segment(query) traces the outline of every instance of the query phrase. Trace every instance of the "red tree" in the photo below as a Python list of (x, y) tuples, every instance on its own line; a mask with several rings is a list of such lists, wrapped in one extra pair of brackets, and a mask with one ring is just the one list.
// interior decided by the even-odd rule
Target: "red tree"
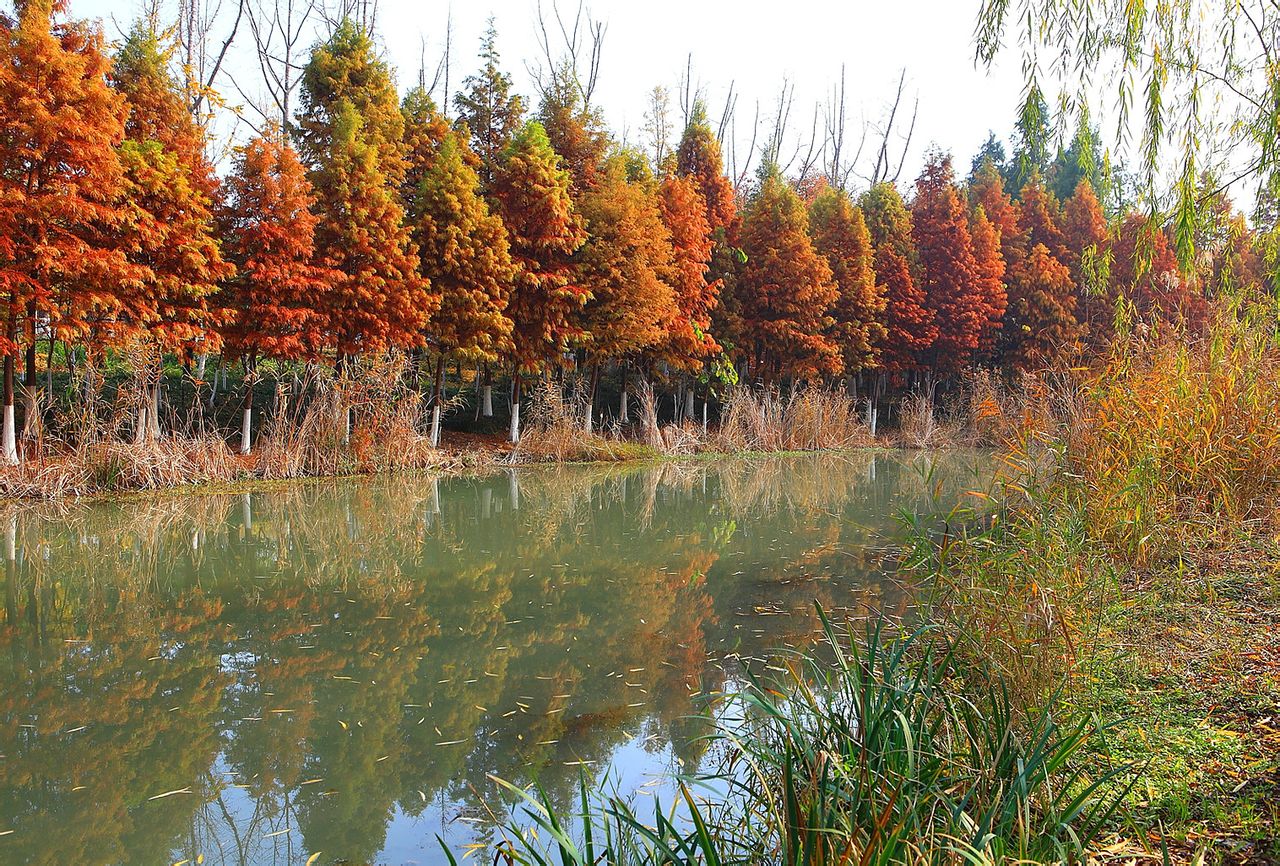
[(773, 166), (766, 174), (744, 217), (740, 241), (747, 257), (736, 284), (749, 362), (753, 373), (769, 384), (781, 377), (802, 378), (839, 372), (841, 362), (839, 347), (827, 336), (832, 322), (828, 311), (839, 296), (828, 264), (815, 250), (808, 234), (808, 216), (798, 195)]
[(995, 347), (1007, 306), (1007, 294), (1004, 281), (1006, 270), (1004, 258), (1001, 252), (999, 232), (986, 215), (984, 208), (980, 205), (973, 210), (970, 219), (970, 231), (979, 291), (982, 298), (982, 307), (988, 316), (983, 325), (980, 347), (984, 352), (989, 352)]
[(844, 373), (850, 376), (874, 365), (886, 332), (882, 321), (885, 310), (885, 298), (876, 282), (871, 237), (862, 213), (844, 191), (826, 187), (815, 196), (809, 209), (810, 230), (817, 251), (825, 257), (838, 290), (838, 296), (831, 309), (833, 324), (830, 334), (840, 348)]
[(879, 363), (886, 370), (897, 373), (921, 368), (924, 356), (932, 346), (937, 334), (933, 313), (926, 307), (926, 296), (913, 275), (912, 266), (916, 254), (912, 238), (911, 218), (900, 195), (891, 184), (881, 183), (872, 186), (862, 198), (861, 205), (874, 248), (874, 265), (878, 290), (885, 299), (884, 335), (879, 350)]
[(14, 413), (16, 360), (24, 339), (33, 360), (36, 319), (46, 320), (63, 339), (80, 333), (106, 309), (114, 309), (118, 302), (113, 288), (131, 271), (120, 249), (109, 237), (122, 221), (117, 201), (122, 179), (114, 148), (122, 138), (126, 110), (122, 98), (108, 89), (105, 78), (108, 67), (99, 31), (77, 22), (53, 22), (65, 7), (49, 0), (27, 0), (19, 5), (19, 19), (11, 25), (0, 18), (0, 209), (0, 296), (4, 318), (0, 339), (4, 360), (2, 459), (14, 464), (18, 459)]
[(511, 432), (512, 442), (519, 440), (519, 394), (521, 374), (536, 370), (564, 353), (570, 340), (579, 334), (573, 319), (587, 299), (587, 292), (571, 280), (570, 257), (585, 241), (580, 218), (570, 196), (570, 182), (540, 123), (531, 122), (508, 144), (495, 176), (492, 192), (508, 233), (516, 274), (508, 314), (514, 323), (512, 356), (515, 380)]
[(1193, 331), (1201, 329), (1207, 317), (1207, 305), (1192, 283), (1182, 273), (1172, 246), (1166, 234), (1148, 217), (1138, 214), (1130, 214), (1121, 225), (1113, 246), (1112, 282), (1114, 291), (1121, 294), (1134, 305), (1137, 315), (1145, 322), (1183, 323)]
[(980, 289), (965, 211), (954, 183), (950, 157), (934, 152), (929, 158), (916, 186), (916, 197), (912, 207), (912, 234), (919, 262), (921, 283), (938, 330), (932, 353), (935, 368), (945, 371), (956, 370), (969, 361), (980, 346), (983, 331), (992, 314)]
[(223, 240), (227, 254), (238, 270), (224, 285), (223, 303), (228, 312), (223, 329), (224, 344), (233, 358), (245, 358), (246, 376), (240, 451), (248, 453), (250, 445), (252, 401), (257, 359), (262, 355), (287, 360), (317, 358), (325, 344), (327, 319), (322, 310), (323, 297), (338, 274), (317, 265), (314, 241), (317, 219), (311, 210), (314, 200), (305, 169), (296, 153), (285, 142), (278, 127), (250, 141), (238, 154), (227, 184), (229, 198), (224, 214)]

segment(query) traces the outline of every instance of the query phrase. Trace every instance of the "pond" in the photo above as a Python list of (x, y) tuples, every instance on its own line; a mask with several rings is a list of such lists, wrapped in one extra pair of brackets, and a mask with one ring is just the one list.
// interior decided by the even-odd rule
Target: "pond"
[(584, 773), (634, 797), (670, 797), (661, 779), (708, 761), (699, 707), (780, 649), (806, 647), (816, 636), (815, 599), (835, 615), (906, 611), (911, 595), (889, 572), (900, 512), (948, 508), (986, 480), (982, 454), (894, 455), (870, 453), (634, 466), (528, 468), (469, 478), (410, 477), (288, 484), (244, 493), (195, 493), (54, 508), (5, 506), (0, 521), (6, 566), (0, 652), (0, 862), (7, 864), (128, 863), (285, 864), (332, 863), (443, 863), (437, 835), (458, 847), (488, 838), (488, 821), (508, 809), (489, 774), (525, 785), (535, 778), (553, 798), (568, 802)]

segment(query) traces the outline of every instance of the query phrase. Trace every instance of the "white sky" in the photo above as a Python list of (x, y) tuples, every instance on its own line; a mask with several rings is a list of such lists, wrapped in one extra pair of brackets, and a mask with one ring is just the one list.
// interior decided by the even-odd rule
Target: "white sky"
[[(730, 81), (739, 94), (737, 132), (740, 162), (750, 138), (749, 126), (759, 99), (762, 126), (768, 124), (784, 76), (796, 85), (791, 126), (797, 135), (808, 136), (815, 104), (825, 100), (844, 63), (848, 90), (847, 109), (854, 145), (864, 118), (873, 123), (882, 116), (905, 67), (909, 99), (919, 98), (919, 114), (901, 182), (914, 180), (926, 148), (934, 143), (954, 153), (959, 174), (967, 173), (969, 160), (992, 128), (1007, 140), (1014, 119), (1023, 83), (1016, 52), (1010, 52), (992, 72), (974, 67), (972, 33), (979, 0), (922, 0), (821, 2), (810, 0), (724, 2), (720, 0), (595, 0), (588, 5), (592, 15), (608, 23), (597, 98), (612, 129), (638, 143), (649, 91), (659, 83), (675, 90), (689, 53), (693, 53), (694, 78), (704, 91), (713, 120), (718, 118)], [(453, 12), (452, 88), (479, 65), (475, 53), (489, 14), (496, 18), (504, 65), (531, 103), (534, 90), (525, 64), (539, 60), (535, 0), (380, 0), (377, 30), (403, 90), (415, 80), (425, 38), (428, 67), (434, 66), (443, 46), (446, 18)], [(104, 19), (107, 38), (116, 38), (136, 14), (139, 5), (128, 0), (70, 0), (73, 16)], [(254, 80), (248, 33), (244, 31), (230, 69), (240, 83)], [(227, 81), (222, 87), (231, 103), (243, 101)], [(222, 0), (227, 24), (236, 0)], [(565, 13), (576, 9), (576, 0), (560, 0)]]

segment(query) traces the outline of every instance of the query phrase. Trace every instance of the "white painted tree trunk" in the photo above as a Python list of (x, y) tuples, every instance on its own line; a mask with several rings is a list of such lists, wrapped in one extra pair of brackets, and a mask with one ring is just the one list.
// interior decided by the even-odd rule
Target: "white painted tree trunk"
[(620, 423), (625, 424), (629, 422), (629, 409), (628, 405), (629, 401), (626, 383), (624, 379), (621, 388), (619, 407), (619, 419)]
[(511, 444), (518, 444), (520, 440), (520, 406), (519, 402), (513, 402), (511, 409), (511, 417), (509, 433), (509, 440)]
[(508, 474), (509, 484), (509, 497), (512, 510), (519, 510), (520, 493), (518, 477), (514, 470), (509, 470)]
[(438, 448), (440, 445), (441, 421), (441, 409), (438, 398), (432, 408), (432, 415), (430, 439), (432, 447)]
[(585, 406), (584, 431), (587, 435), (591, 435), (593, 431), (593, 418), (594, 410), (593, 403), (589, 402)]
[(694, 389), (691, 387), (685, 391), (685, 405), (684, 418), (687, 420), (696, 417), (695, 412), (695, 396)]
[(248, 493), (243, 493), (241, 500), (241, 504), (242, 520), (246, 533), (251, 532), (253, 527), (252, 516), (252, 508), (251, 495)]
[(492, 385), (487, 383), (483, 385), (482, 394), (482, 417), (488, 418), (493, 416)]
[(249, 407), (244, 407), (242, 411), (242, 422), (240, 446), (240, 455), (249, 455), (251, 451), (251, 437), (252, 409)]
[(196, 380), (203, 382), (206, 369), (208, 356), (207, 353), (202, 353), (197, 357), (196, 370)]
[(15, 420), (15, 405), (10, 401), (4, 405), (3, 432), (3, 460), (9, 465), (18, 465), (20, 460), (17, 448)]
[(704, 400), (702, 408), (702, 432), (704, 436), (708, 433), (708, 401)]

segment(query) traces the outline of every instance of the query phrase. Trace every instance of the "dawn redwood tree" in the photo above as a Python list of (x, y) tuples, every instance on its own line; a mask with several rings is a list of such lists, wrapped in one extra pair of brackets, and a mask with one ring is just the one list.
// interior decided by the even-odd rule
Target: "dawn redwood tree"
[(930, 310), (934, 313), (937, 332), (932, 353), (935, 368), (946, 373), (958, 370), (971, 360), (980, 345), (985, 324), (991, 317), (988, 301), (980, 291), (965, 209), (954, 183), (950, 157), (934, 152), (929, 157), (916, 185), (916, 196), (912, 206), (912, 234), (918, 255), (920, 280)]
[[(668, 324), (677, 316), (674, 289), (665, 279), (671, 273), (673, 253), (671, 236), (662, 217), (656, 185), (646, 168), (634, 181), (628, 177), (628, 156), (619, 153), (597, 168), (592, 188), (581, 197), (580, 206), (588, 238), (574, 257), (578, 282), (590, 295), (581, 313), (582, 339), (590, 371), (585, 422), (587, 432), (591, 431), (595, 395), (601, 363), (623, 363), (662, 341)], [(632, 163), (643, 166), (643, 158)]]
[(215, 208), (221, 187), (205, 154), (205, 132), (188, 110), (183, 88), (169, 71), (172, 46), (165, 45), (151, 20), (136, 25), (115, 56), (110, 81), (131, 106), (119, 155), (125, 178), (123, 196), (129, 216), (121, 240), (131, 260), (142, 269), (142, 277), (127, 294), (117, 325), (120, 338), (130, 331), (140, 334), (149, 346), (148, 368), (139, 375), (145, 398), (139, 407), (135, 442), (159, 436), (159, 403), (160, 355), (169, 350), (187, 363), (196, 352), (216, 348), (218, 314), (209, 302), (219, 283), (234, 270), (223, 258), (217, 238)]
[(505, 228), (480, 194), (478, 175), (465, 156), (469, 148), (457, 132), (448, 132), (420, 183), (409, 218), (418, 251), (421, 271), (441, 300), (427, 332), (437, 354), (434, 377), (431, 437), (433, 445), (439, 445), (445, 362), (450, 357), (493, 363), (511, 350), (512, 321), (505, 315), (515, 274)]
[(1001, 175), (995, 164), (988, 160), (981, 164), (970, 183), (968, 193), (971, 208), (981, 207), (986, 217), (996, 229), (1000, 239), (1001, 253), (1007, 269), (1015, 267), (1026, 255), (1028, 251), (1025, 234), (1022, 228), (1019, 203), (1013, 200), (1005, 190)]
[(84, 334), (92, 320), (118, 305), (115, 289), (132, 271), (112, 236), (122, 221), (118, 197), (123, 182), (115, 149), (123, 137), (124, 99), (109, 89), (105, 77), (109, 67), (100, 30), (79, 22), (54, 19), (65, 15), (65, 5), (55, 0), (28, 0), (19, 4), (17, 22), (0, 19), (0, 203), (0, 296), (4, 318), (0, 341), (3, 356), (3, 431), (0, 458), (13, 465), (19, 461), (15, 422), (15, 368), (23, 339), (33, 354), (37, 318), (47, 321), (51, 330), (66, 339)]
[(379, 170), (393, 188), (403, 182), (405, 168), (404, 118), (392, 74), (385, 61), (377, 56), (371, 34), (349, 18), (342, 21), (327, 40), (314, 48), (301, 77), (301, 110), (296, 126), (299, 150), (304, 162), (314, 170), (329, 155), (340, 112), (348, 106), (360, 120), (361, 136), (366, 146), (372, 149)]
[(587, 290), (574, 282), (570, 258), (585, 240), (580, 216), (576, 211), (569, 191), (571, 182), (540, 123), (530, 121), (506, 147), (490, 190), (507, 231), (516, 272), (508, 313), (514, 325), (512, 351), (513, 392), (510, 437), (513, 444), (519, 441), (519, 406), (522, 374), (533, 372), (560, 357), (579, 332), (574, 320), (587, 299)]
[(676, 174), (693, 179), (706, 205), (708, 223), (713, 231), (727, 231), (734, 221), (736, 210), (735, 194), (731, 183), (725, 175), (720, 144), (708, 123), (705, 103), (698, 98), (694, 103), (691, 115), (676, 152)]
[(1009, 300), (1005, 323), (1006, 342), (1003, 355), (1006, 363), (1016, 370), (1031, 371), (1062, 362), (1074, 353), (1080, 330), (1074, 314), (1075, 299), (1070, 272), (1044, 245), (1037, 243), (1012, 276), (1009, 285)]
[(1093, 188), (1087, 179), (1081, 179), (1073, 195), (1063, 204), (1061, 224), (1066, 250), (1066, 261), (1076, 288), (1077, 316), (1084, 328), (1084, 336), (1093, 350), (1103, 350), (1109, 342), (1114, 329), (1114, 297), (1109, 271), (1110, 235), (1107, 221)]
[(878, 289), (885, 299), (884, 336), (879, 347), (879, 364), (886, 371), (896, 373), (922, 369), (924, 360), (937, 335), (933, 312), (927, 307), (924, 291), (916, 281), (913, 266), (916, 256), (912, 235), (910, 214), (894, 185), (882, 182), (872, 186), (861, 198), (861, 208), (874, 249), (874, 266)]
[(815, 250), (809, 235), (808, 215), (795, 189), (781, 177), (776, 165), (770, 164), (764, 169), (760, 188), (749, 204), (742, 224), (741, 243), (747, 258), (739, 274), (736, 287), (742, 312), (745, 344), (739, 349), (745, 353), (753, 374), (769, 385), (783, 377), (806, 378), (837, 373), (840, 368), (840, 349), (829, 335), (832, 322), (829, 311), (839, 295), (826, 260)]
[(833, 323), (830, 335), (840, 349), (844, 375), (852, 376), (875, 365), (880, 347), (886, 334), (884, 326), (885, 298), (876, 282), (871, 237), (862, 214), (845, 191), (826, 186), (814, 199), (809, 209), (810, 231), (816, 250), (826, 258), (839, 294), (831, 310)]
[[(440, 111), (424, 87), (416, 86), (407, 93), (402, 103), (405, 173), (401, 194), (401, 202), (406, 212), (412, 210), (422, 180), (430, 169), (446, 137), (451, 131), (448, 121)], [(473, 168), (479, 163), (468, 148), (463, 157), (471, 163)]]
[(1007, 307), (1007, 293), (1004, 280), (1006, 272), (1005, 262), (1001, 250), (999, 231), (987, 217), (983, 207), (979, 204), (970, 214), (970, 232), (977, 277), (978, 290), (982, 298), (982, 308), (988, 316), (983, 323), (979, 349), (985, 353), (990, 353), (996, 346)]
[(697, 374), (707, 360), (721, 349), (711, 333), (712, 314), (719, 302), (720, 280), (711, 278), (710, 269), (715, 243), (711, 227), (707, 221), (705, 204), (692, 178), (668, 174), (661, 181), (658, 198), (662, 219), (671, 237), (672, 255), (669, 275), (664, 279), (673, 287), (675, 298), (675, 314), (667, 324), (663, 339), (653, 354), (675, 369)]
[(1064, 237), (1059, 224), (1061, 216), (1059, 203), (1038, 172), (1032, 172), (1021, 191), (1021, 199), (1019, 216), (1021, 228), (1025, 235), (1028, 250), (1039, 244), (1044, 246), (1056, 259), (1065, 264), (1069, 258)]
[(344, 101), (333, 114), (334, 124), (329, 148), (312, 176), (320, 209), (315, 242), (323, 257), (323, 265), (339, 272), (330, 290), (324, 294), (321, 307), (326, 320), (326, 332), (341, 364), (346, 358), (398, 348), (413, 348), (421, 344), (423, 330), (440, 301), (418, 272), (418, 255), (404, 222), (404, 214), (393, 185), (381, 168), (377, 146), (364, 140), (362, 119), (352, 104)]
[(542, 97), (537, 117), (546, 130), (548, 138), (570, 176), (575, 197), (582, 195), (594, 185), (609, 144), (609, 139), (602, 120), (596, 112), (583, 104), (571, 69), (563, 68), (552, 77)]
[(464, 128), (469, 136), (471, 149), (479, 158), (479, 174), (483, 190), (487, 192), (492, 182), (504, 152), (521, 127), (524, 110), (522, 98), (512, 92), (512, 81), (509, 75), (501, 70), (494, 20), (491, 16), (481, 42), (481, 69), (464, 80), (462, 90), (454, 96), (458, 128)]
[(228, 312), (222, 330), (224, 347), (233, 358), (244, 358), (246, 369), (240, 451), (249, 454), (251, 444), (253, 393), (258, 358), (267, 357), (293, 361), (318, 358), (327, 341), (323, 300), (337, 274), (318, 265), (315, 241), (317, 218), (312, 211), (314, 200), (305, 170), (296, 152), (285, 142), (282, 130), (273, 126), (239, 150), (227, 182), (228, 199), (223, 215), (222, 237), (226, 254), (236, 268), (235, 275), (223, 283), (221, 302)]

